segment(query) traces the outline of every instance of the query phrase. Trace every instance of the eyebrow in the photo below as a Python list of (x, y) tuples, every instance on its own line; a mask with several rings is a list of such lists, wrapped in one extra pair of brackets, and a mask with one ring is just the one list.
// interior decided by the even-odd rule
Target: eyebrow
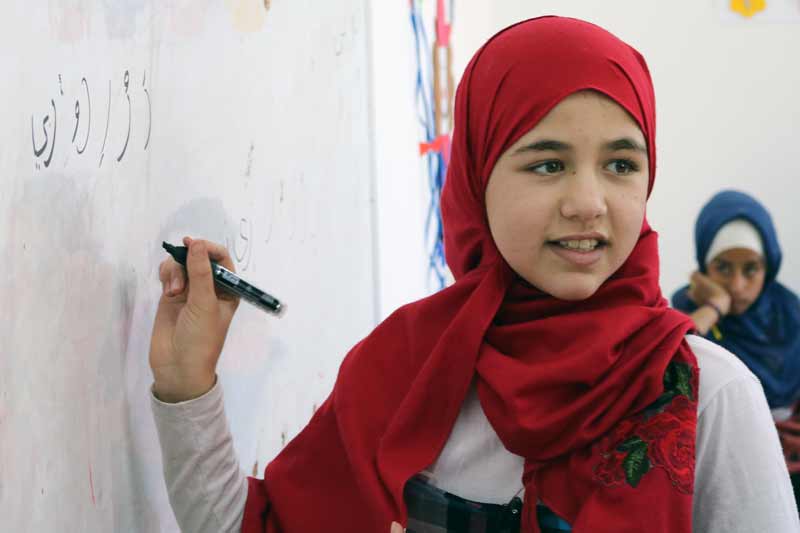
[(610, 142), (605, 145), (604, 148), (610, 151), (631, 150), (641, 152), (646, 154), (647, 150), (644, 146), (630, 138), (621, 138)]
[[(756, 260), (749, 260), (741, 264), (742, 269), (743, 268), (762, 267), (766, 266), (763, 259), (758, 259)], [(734, 262), (724, 259), (718, 258), (713, 261), (719, 267), (728, 267), (733, 266)]]
[[(514, 151), (514, 155), (529, 152), (553, 151), (560, 152), (570, 151), (574, 148), (570, 144), (555, 140), (542, 140), (521, 147)], [(603, 145), (603, 148), (608, 151), (614, 151), (631, 150), (641, 152), (647, 155), (647, 150), (644, 146), (630, 138), (626, 137), (611, 141)]]
[(572, 150), (572, 146), (564, 142), (553, 140), (544, 140), (536, 142), (521, 147), (514, 151), (514, 155), (527, 152), (556, 151), (568, 151)]

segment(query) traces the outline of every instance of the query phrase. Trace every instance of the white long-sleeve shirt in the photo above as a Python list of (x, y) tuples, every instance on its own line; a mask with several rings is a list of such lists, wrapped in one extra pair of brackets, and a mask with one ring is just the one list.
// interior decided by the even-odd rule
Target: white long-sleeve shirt
[[(693, 531), (708, 533), (799, 533), (800, 529), (797, 509), (775, 426), (759, 381), (741, 362), (723, 348), (697, 336), (686, 337), (697, 358), (700, 371), (693, 524)], [(246, 477), (239, 467), (225, 415), (221, 385), (217, 385), (204, 396), (187, 402), (166, 404), (152, 396), (152, 405), (162, 449), (165, 476), (170, 500), (178, 522), (185, 533), (239, 532), (247, 493)], [(505, 504), (522, 489), (521, 476), (524, 460), (505, 449), (486, 418), (473, 386), (468, 394), (446, 444), (431, 470), (433, 485), (470, 500)]]

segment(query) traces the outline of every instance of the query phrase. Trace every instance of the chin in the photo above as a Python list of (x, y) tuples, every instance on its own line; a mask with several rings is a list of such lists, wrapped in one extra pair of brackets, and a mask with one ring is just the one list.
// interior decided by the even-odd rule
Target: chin
[(729, 315), (735, 316), (739, 316), (745, 314), (750, 307), (750, 304), (743, 306), (736, 306), (732, 307), (729, 313)]
[(569, 301), (578, 301), (587, 299), (595, 294), (600, 285), (590, 280), (575, 280), (570, 282), (560, 284), (543, 289), (557, 299)]

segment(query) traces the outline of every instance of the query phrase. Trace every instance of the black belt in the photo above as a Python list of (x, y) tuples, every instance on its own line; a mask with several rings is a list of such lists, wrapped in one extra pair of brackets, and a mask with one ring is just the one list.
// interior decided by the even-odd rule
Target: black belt
[(408, 517), (407, 533), (519, 533), (522, 504), (520, 497), (515, 497), (506, 505), (474, 502), (438, 489), (419, 476), (409, 480), (405, 487), (404, 496), (409, 518)]

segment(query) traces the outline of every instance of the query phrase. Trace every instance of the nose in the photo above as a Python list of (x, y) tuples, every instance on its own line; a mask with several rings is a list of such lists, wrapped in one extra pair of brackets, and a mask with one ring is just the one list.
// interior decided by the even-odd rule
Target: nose
[(736, 297), (741, 297), (747, 285), (747, 281), (745, 277), (742, 273), (737, 271), (733, 275), (730, 280), (728, 288), (731, 293)]
[(565, 182), (565, 189), (563, 193), (561, 204), (561, 214), (566, 218), (579, 220), (583, 222), (589, 222), (607, 214), (607, 206), (604, 191), (597, 176), (590, 172), (572, 174)]

